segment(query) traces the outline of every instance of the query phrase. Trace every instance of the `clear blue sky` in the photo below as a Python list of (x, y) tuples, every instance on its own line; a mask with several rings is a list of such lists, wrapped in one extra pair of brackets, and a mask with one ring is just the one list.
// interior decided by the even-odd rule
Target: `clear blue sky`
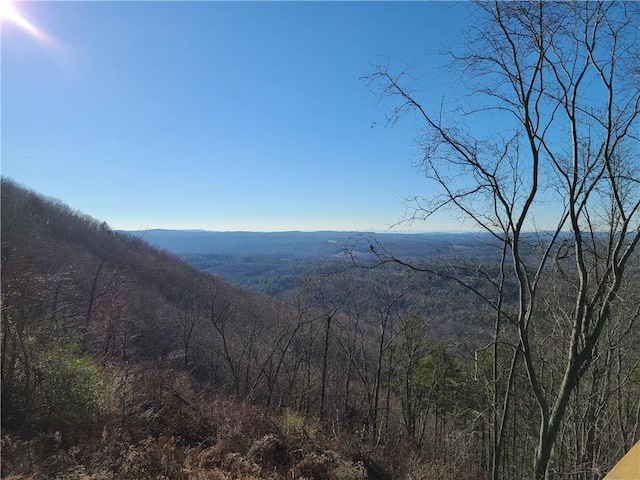
[[(442, 2), (311, 2), (14, 2), (15, 9), (41, 32), (36, 34), (4, 19), (2, 27), (2, 175), (123, 230), (155, 228), (270, 231), (291, 230), (384, 230), (403, 216), (402, 197), (430, 194), (430, 186), (412, 165), (416, 161), (418, 125), (406, 120), (389, 129), (371, 128), (371, 123), (383, 119), (383, 111), (361, 77), (373, 72), (372, 64), (387, 62), (401, 69), (403, 62), (414, 64), (427, 100), (437, 107), (450, 80), (442, 75), (431, 53), (445, 42), (454, 41), (470, 14), (471, 4)], [(455, 230), (455, 221), (445, 217), (416, 229)]]

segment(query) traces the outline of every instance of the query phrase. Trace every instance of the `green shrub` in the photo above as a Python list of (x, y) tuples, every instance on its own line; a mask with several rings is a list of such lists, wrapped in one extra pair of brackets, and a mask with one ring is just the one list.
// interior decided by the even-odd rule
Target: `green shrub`
[(35, 414), (36, 418), (52, 430), (70, 431), (90, 422), (103, 412), (106, 404), (108, 395), (105, 380), (99, 368), (89, 356), (80, 353), (75, 345), (67, 346), (55, 345), (42, 353), (38, 363), (40, 382), (38, 386), (36, 399), (37, 403)]
[(284, 434), (293, 437), (297, 437), (302, 436), (304, 427), (304, 418), (289, 408), (287, 406), (283, 411), (281, 421), (282, 430)]

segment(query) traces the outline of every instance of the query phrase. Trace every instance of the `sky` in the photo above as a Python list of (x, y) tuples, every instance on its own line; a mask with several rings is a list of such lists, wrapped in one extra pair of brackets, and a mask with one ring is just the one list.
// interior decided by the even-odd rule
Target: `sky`
[[(471, 5), (464, 2), (90, 2), (17, 2), (12, 6), (34, 28), (3, 18), (1, 29), (1, 167), (2, 175), (119, 229), (134, 230), (151, 228), (268, 231), (362, 230), (385, 231), (403, 219), (405, 199), (414, 195), (429, 196), (433, 187), (415, 167), (419, 152), (416, 141), (420, 126), (409, 117), (388, 128), (371, 126), (384, 120), (385, 109), (362, 78), (374, 72), (376, 64), (387, 64), (396, 72), (411, 64), (427, 106), (435, 107), (444, 99), (452, 80), (444, 74), (433, 51), (456, 39), (467, 23)], [(414, 230), (450, 231), (460, 228), (456, 220), (443, 215), (426, 224), (414, 224)]]

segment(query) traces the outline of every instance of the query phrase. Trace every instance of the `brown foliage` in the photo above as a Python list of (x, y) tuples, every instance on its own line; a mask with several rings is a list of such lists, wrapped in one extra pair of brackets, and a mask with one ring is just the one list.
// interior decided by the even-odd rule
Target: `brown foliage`
[(296, 465), (294, 470), (295, 478), (300, 478), (318, 480), (364, 480), (367, 476), (367, 472), (362, 463), (356, 463), (345, 460), (335, 452), (329, 450), (319, 454), (311, 453), (306, 456)]

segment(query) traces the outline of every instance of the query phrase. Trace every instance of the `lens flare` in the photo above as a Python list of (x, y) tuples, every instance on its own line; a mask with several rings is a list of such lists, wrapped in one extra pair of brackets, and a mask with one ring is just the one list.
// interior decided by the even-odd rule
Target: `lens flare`
[(9, 21), (19, 26), (37, 38), (45, 41), (45, 35), (19, 13), (14, 7), (11, 1), (7, 0), (0, 0), (0, 20), (2, 23)]

